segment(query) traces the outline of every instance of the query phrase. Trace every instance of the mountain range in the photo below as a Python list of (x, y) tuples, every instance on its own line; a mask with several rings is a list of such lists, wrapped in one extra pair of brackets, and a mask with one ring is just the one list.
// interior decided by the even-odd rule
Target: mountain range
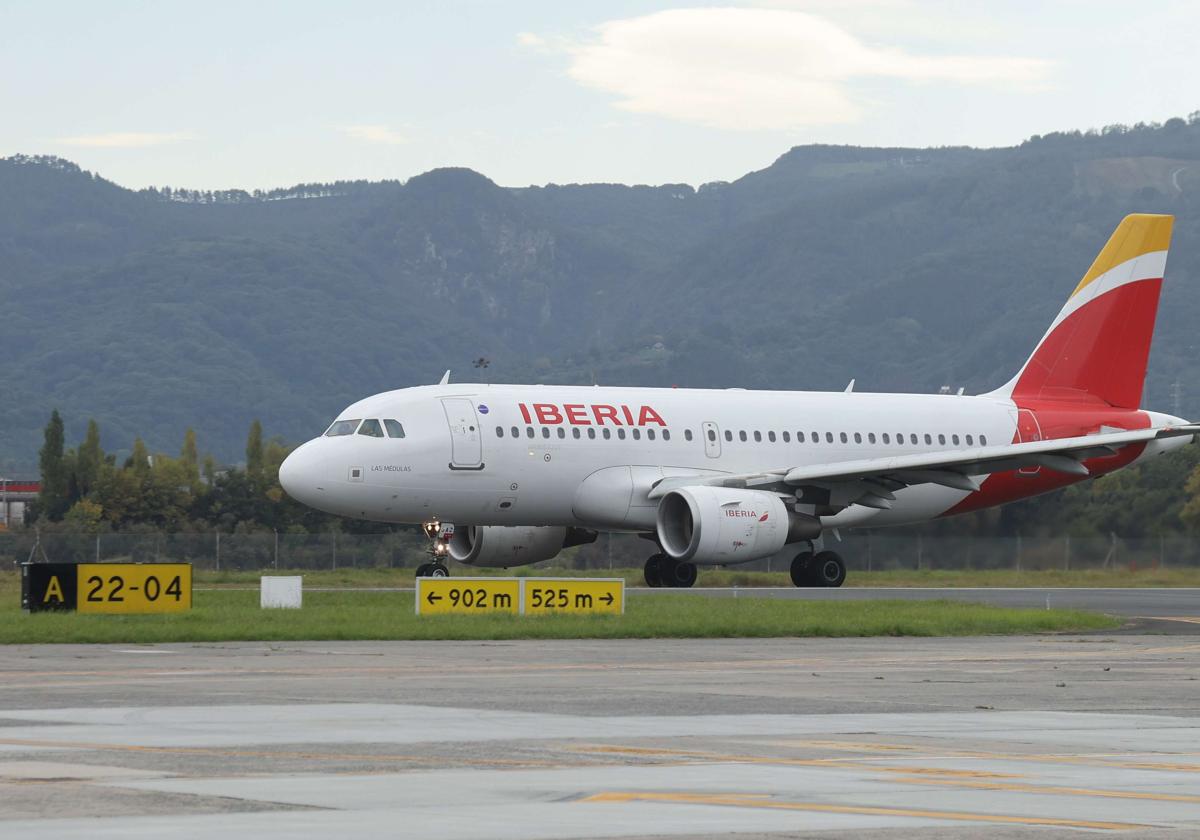
[(0, 420), (0, 472), (26, 472), (35, 464), (43, 425), (54, 407), (67, 417), (68, 444), (80, 439), (89, 416), (99, 421), (108, 451), (128, 450), (137, 434), (155, 451), (178, 452), (185, 427), (195, 427), (202, 448), (229, 462), (239, 460), (251, 419), (292, 443), (314, 435), (346, 404), (373, 392), (433, 382), (448, 368), (456, 380), (776, 388), (841, 389), (853, 377), (859, 390), (934, 391), (945, 386), (974, 393), (1000, 385), (1021, 364), (1121, 217), (1130, 212), (1173, 212), (1177, 220), (1144, 404), (1200, 416), (1200, 356), (1194, 334), (1200, 311), (1200, 115), (1163, 124), (1054, 133), (999, 149), (800, 146), (734, 182), (640, 186), (597, 184), (506, 188), (469, 169), (438, 169), (403, 181), (312, 184), (264, 192), (125, 189), (57, 157), (18, 156), (0, 160), (0, 300), (4, 301)]

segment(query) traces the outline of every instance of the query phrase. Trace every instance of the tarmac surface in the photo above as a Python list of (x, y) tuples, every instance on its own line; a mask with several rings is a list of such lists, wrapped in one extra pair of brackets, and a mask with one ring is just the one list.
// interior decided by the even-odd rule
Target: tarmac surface
[[(717, 597), (762, 597), (822, 601), (890, 599), (907, 600), (962, 600), (1002, 607), (1086, 609), (1118, 616), (1154, 618), (1188, 618), (1200, 623), (1200, 588), (1083, 588), (1061, 587), (1034, 588), (968, 587), (844, 587), (833, 589), (781, 587), (712, 588), (696, 587), (686, 592)], [(679, 593), (678, 589), (630, 588), (630, 594)]]
[(351, 642), (12, 646), (0, 648), (0, 834), (6, 837), (307, 837), (536, 838), (756, 837), (907, 838), (1062, 836), (1118, 832), (1127, 837), (1192, 837), (1200, 833), (1200, 638), (1128, 633), (940, 639), (933, 638), (501, 642)]

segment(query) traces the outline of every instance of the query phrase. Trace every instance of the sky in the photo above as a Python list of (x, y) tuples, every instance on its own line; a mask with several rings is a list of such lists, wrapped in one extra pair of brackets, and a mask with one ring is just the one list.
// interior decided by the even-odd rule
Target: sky
[(706, 183), (763, 168), (793, 146), (815, 142), (887, 146), (1014, 145), (1034, 134), (1184, 116), (1200, 108), (1200, 3), (1193, 0), (989, 0), (783, 0), (737, 3), (511, 0), (507, 2), (319, 2), (260, 0), (185, 2), (0, 0), (0, 152), (63, 156), (124, 186), (256, 189), (344, 179), (403, 179), (440, 166), (469, 166), (505, 186), (554, 183)]

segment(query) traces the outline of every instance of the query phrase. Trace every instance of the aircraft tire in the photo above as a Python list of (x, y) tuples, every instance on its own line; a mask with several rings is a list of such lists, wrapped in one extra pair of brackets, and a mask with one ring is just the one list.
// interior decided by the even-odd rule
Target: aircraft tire
[(430, 568), (432, 564), (424, 563), (418, 566), (414, 573), (415, 577), (428, 577), (430, 574)]
[(644, 568), (644, 576), (646, 584), (650, 587), (655, 588), (663, 586), (661, 574), (662, 565), (666, 555), (658, 554), (651, 556), (646, 562)]
[(679, 562), (664, 557), (660, 565), (660, 578), (662, 586), (672, 588), (691, 588), (696, 582), (698, 575), (697, 567), (693, 563)]
[(814, 574), (814, 556), (812, 552), (806, 551), (798, 554), (793, 560), (790, 567), (790, 575), (793, 585), (797, 587), (808, 587), (820, 585)]
[(816, 580), (816, 585), (833, 588), (840, 587), (844, 582), (846, 575), (846, 566), (839, 554), (829, 551), (824, 551), (816, 554), (813, 560), (813, 573)]
[(446, 578), (450, 577), (449, 569), (444, 565), (440, 563), (431, 564), (428, 576), (436, 578)]

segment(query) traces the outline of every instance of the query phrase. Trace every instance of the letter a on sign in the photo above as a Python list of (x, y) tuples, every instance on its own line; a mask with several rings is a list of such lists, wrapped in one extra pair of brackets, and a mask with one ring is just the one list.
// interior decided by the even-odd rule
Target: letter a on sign
[(42, 602), (49, 605), (52, 601), (56, 601), (61, 604), (65, 602), (65, 598), (62, 589), (58, 576), (54, 574), (50, 579)]

